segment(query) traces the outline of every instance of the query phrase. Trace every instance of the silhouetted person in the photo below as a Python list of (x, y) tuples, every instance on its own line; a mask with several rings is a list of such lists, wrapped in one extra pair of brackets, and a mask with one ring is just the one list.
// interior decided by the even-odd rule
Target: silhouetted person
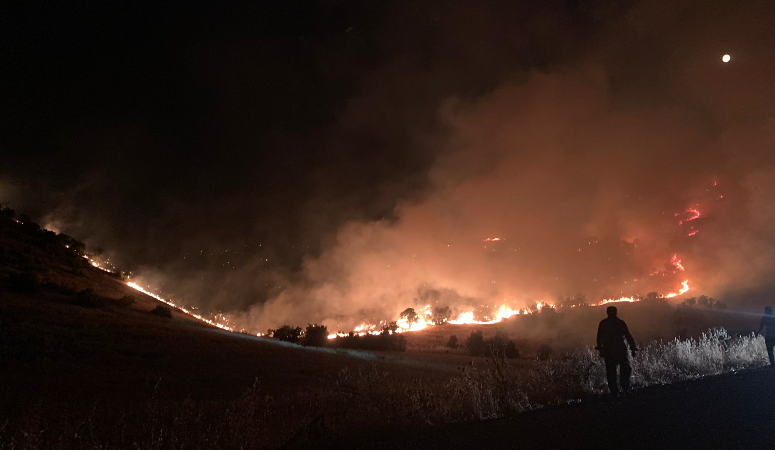
[(765, 308), (765, 315), (761, 318), (760, 327), (758, 333), (762, 333), (762, 329), (766, 329), (764, 334), (765, 338), (765, 343), (770, 363), (771, 368), (775, 367), (775, 361), (773, 355), (773, 346), (775, 346), (775, 315), (773, 315), (773, 309), (769, 306)]
[(597, 337), (597, 349), (605, 360), (607, 379), (611, 394), (616, 396), (620, 393), (617, 381), (617, 365), (619, 368), (619, 383), (624, 391), (629, 390), (630, 383), (631, 367), (627, 355), (626, 339), (629, 344), (630, 352), (635, 356), (637, 348), (625, 322), (617, 317), (617, 307), (611, 306), (607, 308), (608, 318), (601, 321), (599, 325)]

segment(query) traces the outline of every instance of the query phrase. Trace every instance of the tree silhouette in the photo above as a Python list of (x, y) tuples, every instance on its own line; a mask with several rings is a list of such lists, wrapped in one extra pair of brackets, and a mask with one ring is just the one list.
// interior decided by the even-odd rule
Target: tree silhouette
[(418, 321), (419, 317), (415, 310), (412, 308), (407, 308), (407, 309), (400, 313), (399, 316), (400, 319), (404, 319), (406, 320), (408, 324), (416, 323)]

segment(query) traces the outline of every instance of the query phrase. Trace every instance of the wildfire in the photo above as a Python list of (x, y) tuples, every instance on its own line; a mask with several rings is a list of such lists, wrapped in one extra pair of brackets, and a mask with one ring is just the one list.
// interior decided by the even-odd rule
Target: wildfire
[[(354, 328), (351, 334), (359, 336), (378, 335), (387, 331), (389, 334), (421, 331), (442, 322), (434, 320), (431, 304), (418, 309), (417, 316), (412, 318), (400, 317), (392, 328), (390, 323), (384, 321), (377, 324), (371, 324), (363, 323)], [(474, 308), (458, 314), (457, 318), (442, 321), (448, 323), (458, 325), (484, 325), (495, 324), (517, 315), (527, 315), (536, 313), (547, 307), (554, 309), (556, 305), (546, 302), (537, 302), (533, 307), (524, 309), (514, 309), (504, 303), (500, 305), (494, 314), (488, 314), (478, 321)], [(126, 285), (145, 294), (198, 320), (223, 330), (231, 332), (237, 331), (226, 324), (208, 319), (145, 289), (136, 283), (129, 280)], [(588, 305), (593, 307), (622, 302), (633, 303), (641, 300), (640, 296), (623, 296), (619, 298), (604, 299)], [(681, 281), (681, 286), (677, 292), (669, 293), (659, 298), (672, 298), (682, 295), (690, 290), (689, 279)], [(674, 273), (686, 271), (682, 261), (675, 253), (670, 260), (675, 269)], [(692, 214), (687, 219), (679, 221), (679, 226), (685, 222), (695, 220), (702, 215), (697, 208), (689, 208), (684, 212)], [(114, 272), (86, 256), (91, 265), (106, 272)], [(338, 332), (327, 335), (328, 339), (347, 336), (351, 333)], [(498, 237), (492, 237), (482, 240), (486, 242), (495, 242), (504, 240)], [(692, 226), (688, 236), (698, 233)], [(654, 275), (660, 273), (657, 271), (649, 275)], [(256, 336), (263, 336), (260, 332)], [(227, 319), (221, 315), (221, 319)]]
[(681, 225), (686, 222), (692, 221), (698, 219), (701, 215), (700, 211), (698, 209), (694, 208), (690, 208), (686, 209), (685, 213), (689, 213), (692, 215), (691, 216), (685, 219), (683, 219), (679, 221), (679, 225)]
[(199, 320), (208, 324), (224, 330), (234, 332), (235, 330), (228, 326), (205, 318), (182, 307), (151, 292), (150, 292), (133, 282), (127, 282), (127, 287), (128, 286), (176, 309)]
[(665, 298), (671, 298), (682, 295), (690, 290), (689, 284), (689, 280), (684, 280), (681, 284), (683, 285), (682, 286), (677, 293), (670, 293), (665, 296)]
[(614, 299), (605, 299), (593, 305), (594, 306), (600, 306), (612, 303), (626, 302), (630, 302), (630, 303), (639, 301), (640, 299), (639, 298), (631, 297), (620, 297), (622, 298)]
[(674, 254), (671, 259), (671, 262), (678, 271), (685, 271), (685, 269), (682, 264), (681, 259), (677, 258), (677, 254)]
[[(475, 318), (474, 310), (461, 313), (457, 319), (450, 320), (449, 323), (454, 324), (493, 324), (516, 315), (522, 314), (520, 310), (515, 310), (503, 304), (496, 313), (494, 318), (492, 320), (478, 321)], [(538, 307), (539, 309), (543, 307), (540, 302)]]

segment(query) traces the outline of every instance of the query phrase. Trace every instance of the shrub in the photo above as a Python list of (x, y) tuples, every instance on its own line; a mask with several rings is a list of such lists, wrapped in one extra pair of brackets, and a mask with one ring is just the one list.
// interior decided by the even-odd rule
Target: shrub
[(467, 339), (465, 345), (467, 351), (473, 356), (479, 356), (484, 354), (487, 349), (487, 344), (485, 343), (481, 330), (473, 331), (472, 330), (471, 335)]
[(302, 342), (304, 346), (309, 346), (322, 347), (326, 346), (328, 333), (326, 326), (322, 325), (316, 325), (308, 324), (304, 334), (304, 337)]
[(443, 324), (449, 321), (452, 315), (451, 309), (447, 306), (443, 307), (438, 307), (434, 309), (432, 317), (434, 323), (438, 325)]
[(517, 359), (521, 356), (520, 355), (519, 351), (513, 341), (508, 341), (505, 348), (505, 357), (511, 359)]
[(172, 318), (172, 311), (170, 307), (166, 305), (160, 305), (157, 305), (154, 309), (150, 311), (150, 313), (156, 316), (168, 319)]
[(546, 344), (542, 344), (539, 348), (537, 352), (537, 356), (539, 360), (546, 360), (550, 359), (553, 352), (552, 348)]
[(457, 349), (459, 346), (458, 339), (456, 335), (451, 335), (446, 345), (448, 347), (453, 349)]
[(339, 348), (357, 349), (379, 351), (399, 351), (401, 352), (406, 350), (406, 339), (402, 334), (398, 333), (389, 334), (391, 333), (384, 331), (378, 335), (370, 335), (368, 334), (361, 336), (356, 335), (352, 333), (350, 335), (333, 339), (328, 341), (329, 346)]
[(302, 333), (302, 329), (299, 327), (292, 327), (288, 325), (284, 325), (279, 328), (275, 330), (268, 330), (268, 334), (277, 339), (287, 342), (295, 343), (299, 343)]
[(396, 321), (391, 321), (384, 327), (383, 327), (382, 331), (384, 332), (386, 331), (394, 333), (399, 329), (399, 327)]

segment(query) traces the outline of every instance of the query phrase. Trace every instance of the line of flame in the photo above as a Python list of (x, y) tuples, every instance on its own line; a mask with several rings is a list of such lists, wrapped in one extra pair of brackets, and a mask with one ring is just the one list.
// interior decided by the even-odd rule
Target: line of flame
[[(148, 291), (140, 286), (133, 282), (127, 282), (127, 286), (128, 286), (176, 309), (188, 315), (208, 324), (223, 330), (234, 332), (235, 330), (228, 326), (208, 319), (192, 312), (185, 308), (180, 306), (153, 293)], [(258, 333), (259, 337), (262, 334)]]

